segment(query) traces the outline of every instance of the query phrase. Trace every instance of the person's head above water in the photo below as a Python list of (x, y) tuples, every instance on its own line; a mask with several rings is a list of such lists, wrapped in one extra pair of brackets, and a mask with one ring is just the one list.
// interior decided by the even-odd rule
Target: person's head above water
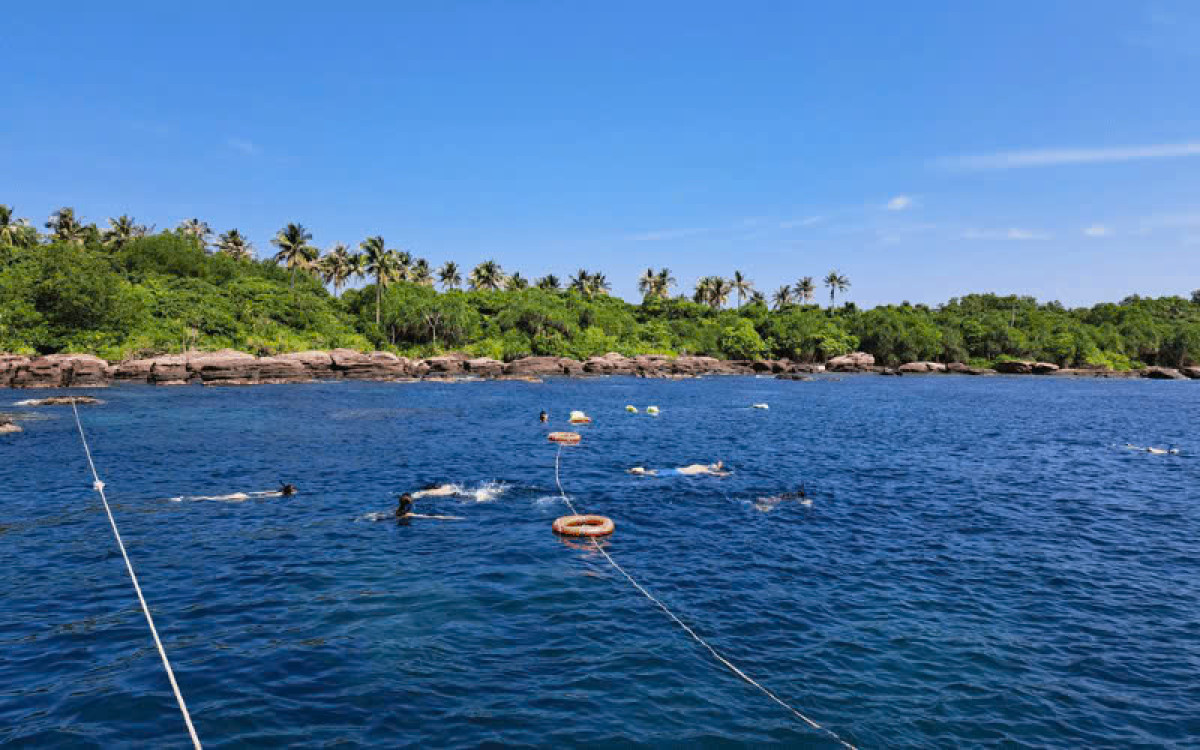
[(281, 482), (280, 490), (279, 491), (282, 496), (291, 496), (297, 493), (297, 488), (293, 484)]
[(544, 423), (548, 421), (548, 414), (545, 410), (541, 410), (539, 417), (540, 421)]
[(396, 514), (398, 517), (408, 515), (411, 511), (413, 504), (413, 498), (409, 493), (405, 493), (398, 496), (398, 505), (396, 510)]

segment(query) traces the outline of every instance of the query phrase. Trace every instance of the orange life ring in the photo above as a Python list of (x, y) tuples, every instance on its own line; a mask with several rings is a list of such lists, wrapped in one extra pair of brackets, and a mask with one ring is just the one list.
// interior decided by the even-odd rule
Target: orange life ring
[(570, 515), (555, 519), (552, 528), (556, 533), (567, 536), (582, 536), (593, 537), (604, 536), (614, 533), (615, 525), (613, 521), (607, 517), (595, 515)]
[(577, 444), (582, 440), (579, 434), (571, 432), (551, 432), (548, 436), (548, 440), (555, 443), (572, 445)]

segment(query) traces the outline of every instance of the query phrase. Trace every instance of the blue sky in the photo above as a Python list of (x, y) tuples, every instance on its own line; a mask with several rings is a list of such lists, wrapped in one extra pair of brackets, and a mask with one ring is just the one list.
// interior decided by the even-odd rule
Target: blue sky
[(699, 276), (743, 270), (764, 290), (837, 267), (853, 280), (849, 298), (864, 306), (907, 299), (932, 303), (973, 291), (1017, 292), (1079, 305), (1138, 294), (1185, 294), (1200, 284), (1200, 5), (1188, 2), (824, 3), (750, 2), (431, 2), (397, 3), (21, 3), (6, 9), (0, 48), (0, 200), (40, 223), (57, 206), (69, 205), (94, 222), (127, 212), (162, 229), (197, 215), (219, 231), (238, 226), (264, 255), (274, 232), (287, 221), (302, 221), (322, 248), (382, 233), (391, 246), (467, 266), (489, 257), (529, 277), (581, 267), (606, 271), (617, 293), (633, 299), (639, 270), (667, 265), (686, 288)]

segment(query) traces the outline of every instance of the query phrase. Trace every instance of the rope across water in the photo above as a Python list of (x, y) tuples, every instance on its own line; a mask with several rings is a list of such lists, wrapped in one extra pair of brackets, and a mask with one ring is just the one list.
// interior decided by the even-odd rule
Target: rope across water
[[(725, 666), (737, 676), (763, 693), (773, 701), (788, 711), (808, 726), (827, 735), (848, 750), (858, 750), (855, 746), (801, 712), (780, 698), (770, 690), (753, 679), (720, 653), (677, 616), (663, 603), (651, 594), (617, 563), (594, 537), (589, 538), (596, 550), (620, 573), (626, 578), (633, 587), (658, 607), (693, 639), (706, 649), (716, 660)], [(555, 476), (556, 484), (562, 498), (575, 515), (580, 515), (563, 488), (560, 477), (560, 469), (562, 450), (561, 444), (556, 454), (555, 467)]]
[(201, 744), (193, 724), (183, 696), (178, 685), (167, 655), (160, 639), (149, 609), (106, 497), (104, 484), (99, 477), (82, 426), (76, 404), (73, 399), (71, 405), (90, 469), (94, 479), (93, 487), (101, 497), (103, 505), (147, 622), (190, 736), (193, 745), (196, 750), (202, 750)]

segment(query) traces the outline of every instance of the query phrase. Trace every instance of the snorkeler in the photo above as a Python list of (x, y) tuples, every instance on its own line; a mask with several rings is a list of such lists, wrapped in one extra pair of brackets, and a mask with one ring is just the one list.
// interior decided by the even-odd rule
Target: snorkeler
[(539, 417), (539, 421), (542, 423), (548, 423), (548, 414), (545, 410), (541, 410)]
[(789, 501), (795, 501), (799, 504), (807, 507), (812, 505), (812, 500), (808, 498), (803, 482), (797, 491), (787, 492), (772, 496), (759, 498), (755, 503), (755, 508), (764, 513), (775, 509), (779, 504)]
[(459, 485), (445, 483), (443, 484), (429, 484), (424, 486), (421, 490), (411, 493), (411, 499), (418, 499), (424, 497), (437, 497), (450, 496), (456, 494), (459, 490)]
[(397, 520), (406, 520), (412, 515), (413, 499), (410, 494), (406, 493), (398, 496), (398, 505), (395, 511), (395, 516)]
[(731, 473), (725, 470), (723, 460), (710, 464), (693, 464), (683, 467), (659, 470), (647, 469), (640, 466), (629, 469), (628, 473), (638, 476), (696, 476), (703, 475), (723, 477)]
[(294, 484), (280, 482), (279, 496), (288, 497), (295, 495), (297, 493), (297, 489)]

